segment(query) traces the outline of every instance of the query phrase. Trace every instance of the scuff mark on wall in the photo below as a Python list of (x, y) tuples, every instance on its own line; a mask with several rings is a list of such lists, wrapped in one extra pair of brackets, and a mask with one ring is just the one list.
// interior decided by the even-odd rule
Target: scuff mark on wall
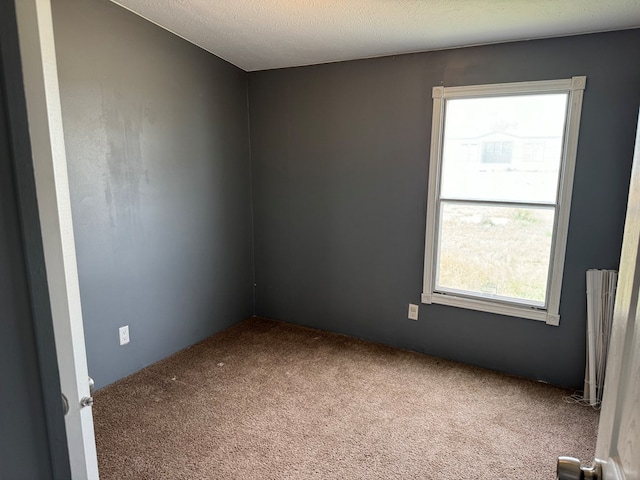
[(105, 184), (105, 198), (109, 211), (110, 223), (120, 232), (130, 235), (133, 228), (140, 229), (142, 224), (140, 213), (140, 185), (141, 179), (148, 183), (148, 172), (144, 165), (141, 148), (141, 136), (143, 132), (143, 105), (142, 96), (135, 87), (125, 92), (114, 89), (109, 89), (101, 87), (103, 123), (107, 139), (108, 151)]

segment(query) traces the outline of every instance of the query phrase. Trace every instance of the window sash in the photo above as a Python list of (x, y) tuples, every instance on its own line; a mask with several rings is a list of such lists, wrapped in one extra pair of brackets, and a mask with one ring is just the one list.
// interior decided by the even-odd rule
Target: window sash
[[(507, 202), (461, 199), (450, 200), (440, 198), (438, 202), (437, 211), (437, 234), (433, 256), (432, 284), (434, 293), (456, 295), (461, 297), (492, 301), (513, 305), (521, 305), (546, 311), (549, 302), (550, 290), (550, 280), (553, 274), (553, 263), (556, 233), (558, 225), (558, 203), (534, 202)], [(553, 211), (554, 218), (549, 263), (547, 267), (545, 299), (544, 303), (503, 295), (486, 295), (481, 292), (445, 287), (437, 284), (440, 271), (440, 262), (442, 227), (442, 203), (457, 205), (471, 205), (505, 207), (528, 209), (534, 209), (538, 208)]]
[(524, 202), (510, 201), (484, 200), (478, 199), (466, 199), (451, 197), (439, 197), (438, 202), (443, 202), (459, 204), (472, 204), (490, 206), (501, 206), (519, 208), (543, 208), (558, 207), (558, 202), (532, 202), (522, 201)]
[(452, 295), (461, 298), (467, 298), (477, 300), (488, 299), (493, 302), (511, 306), (516, 305), (523, 305), (529, 308), (541, 311), (546, 311), (546, 307), (542, 306), (538, 303), (533, 301), (521, 300), (515, 303), (512, 298), (500, 295), (486, 295), (486, 297), (481, 294), (476, 294), (476, 292), (452, 288), (445, 288), (439, 287), (434, 293), (445, 295)]

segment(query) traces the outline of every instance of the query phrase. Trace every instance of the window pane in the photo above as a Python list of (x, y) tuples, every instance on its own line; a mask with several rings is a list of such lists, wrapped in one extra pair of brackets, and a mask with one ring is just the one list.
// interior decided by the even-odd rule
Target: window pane
[(517, 208), (474, 205), (442, 202), (438, 266), (435, 290), (457, 290), (484, 297), (506, 297), (505, 300), (523, 301), (544, 307), (551, 250), (555, 208)]
[(516, 202), (544, 202), (555, 203), (556, 199), (568, 94), (539, 94), (467, 99), (450, 99), (446, 101), (442, 172), (441, 195), (446, 198), (494, 200)]

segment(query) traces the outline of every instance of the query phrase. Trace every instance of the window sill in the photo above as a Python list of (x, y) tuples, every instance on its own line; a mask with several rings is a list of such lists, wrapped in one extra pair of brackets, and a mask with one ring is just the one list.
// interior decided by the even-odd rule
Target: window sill
[(547, 311), (524, 306), (513, 305), (483, 300), (478, 300), (446, 294), (436, 293), (431, 294), (423, 292), (421, 301), (425, 304), (438, 304), (479, 311), (504, 315), (545, 322), (547, 325), (558, 326), (560, 318), (558, 314), (552, 314)]

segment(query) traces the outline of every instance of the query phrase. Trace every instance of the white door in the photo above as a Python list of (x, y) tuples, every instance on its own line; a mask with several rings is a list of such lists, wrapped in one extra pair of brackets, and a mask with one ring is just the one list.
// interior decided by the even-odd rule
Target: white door
[(636, 143), (625, 226), (611, 342), (606, 374), (605, 386), (596, 452), (596, 459), (602, 463), (604, 480), (640, 480), (640, 474), (640, 286), (640, 124)]
[(580, 463), (575, 459), (560, 457), (558, 464), (558, 479), (563, 480), (595, 479), (614, 480), (640, 480), (640, 276), (640, 125), (639, 121), (634, 157), (619, 272), (612, 331), (596, 450), (596, 460), (593, 468), (580, 468)]
[(15, 0), (28, 119), (46, 267), (62, 393), (68, 398), (69, 409), (65, 422), (73, 480), (98, 480), (98, 470), (91, 408), (86, 357), (69, 193), (55, 52), (50, 0)]

